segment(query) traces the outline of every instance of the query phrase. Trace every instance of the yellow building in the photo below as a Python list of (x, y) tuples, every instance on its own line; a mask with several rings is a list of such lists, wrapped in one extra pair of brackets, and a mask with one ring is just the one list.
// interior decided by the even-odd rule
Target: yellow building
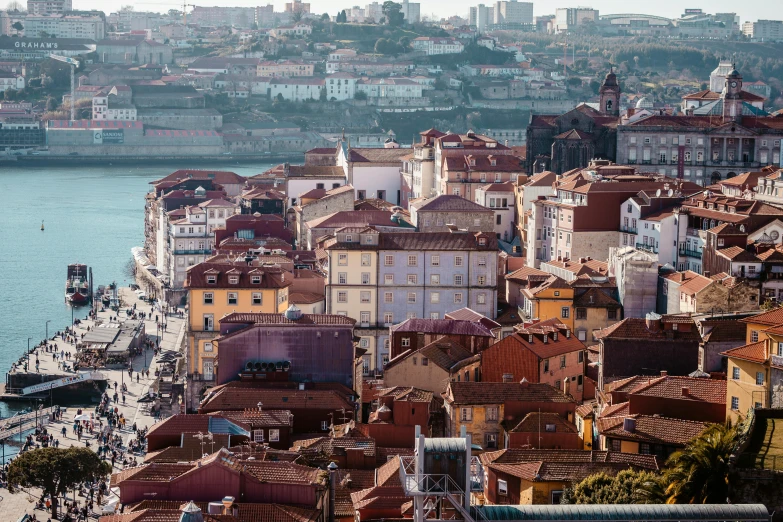
[(727, 417), (734, 423), (743, 419), (751, 408), (769, 407), (771, 366), (770, 350), (773, 341), (769, 338), (729, 350), (722, 353), (727, 359), (727, 395), (726, 399)]
[(580, 438), (583, 442), (583, 450), (591, 450), (595, 449), (593, 446), (593, 425), (595, 418), (595, 414), (593, 408), (595, 403), (586, 403), (577, 407), (575, 411), (575, 423)]
[(538, 319), (542, 321), (556, 317), (561, 322), (573, 330), (574, 326), (573, 310), (574, 290), (566, 281), (552, 274), (545, 282), (537, 286), (524, 289), (521, 292), (523, 299), (521, 306), (526, 316), (531, 319)]
[(188, 269), (186, 284), (188, 291), (189, 314), (188, 335), (188, 374), (193, 380), (214, 381), (214, 368), (218, 353), (217, 346), (213, 341), (219, 334), (221, 317), (234, 312), (263, 313), (283, 313), (288, 306), (288, 287), (293, 283), (293, 275), (277, 266), (263, 266), (256, 263), (233, 262), (223, 258), (213, 258)]

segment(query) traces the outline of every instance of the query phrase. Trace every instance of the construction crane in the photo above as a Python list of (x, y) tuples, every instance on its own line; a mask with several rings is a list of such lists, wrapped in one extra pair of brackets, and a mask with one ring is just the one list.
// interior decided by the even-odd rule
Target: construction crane
[(191, 4), (186, 4), (184, 0), (182, 5), (183, 7), (183, 26), (184, 24), (186, 31), (187, 29), (187, 16), (186, 11), (187, 7), (197, 8), (196, 7), (198, 6)]
[(52, 54), (48, 56), (51, 57), (50, 58), (67, 64), (71, 66), (70, 82), (71, 86), (70, 120), (75, 121), (75, 70), (79, 63), (78, 61), (72, 58)]

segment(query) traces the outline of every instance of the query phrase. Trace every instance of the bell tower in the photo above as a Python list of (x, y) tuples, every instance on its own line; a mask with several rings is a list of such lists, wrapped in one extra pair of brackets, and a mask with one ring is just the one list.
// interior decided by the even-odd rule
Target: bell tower
[(610, 116), (619, 116), (619, 107), (621, 90), (617, 81), (617, 77), (610, 68), (610, 72), (606, 76), (599, 90), (599, 111), (604, 114)]
[(723, 96), (723, 116), (724, 120), (731, 120), (738, 121), (742, 116), (742, 88), (743, 80), (741, 75), (733, 65), (732, 70), (726, 75)]

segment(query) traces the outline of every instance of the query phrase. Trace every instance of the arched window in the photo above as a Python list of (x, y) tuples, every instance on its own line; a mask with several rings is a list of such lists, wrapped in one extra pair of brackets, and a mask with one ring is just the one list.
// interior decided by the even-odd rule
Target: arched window
[(606, 111), (607, 113), (611, 111), (613, 106), (613, 100), (610, 99), (606, 101)]

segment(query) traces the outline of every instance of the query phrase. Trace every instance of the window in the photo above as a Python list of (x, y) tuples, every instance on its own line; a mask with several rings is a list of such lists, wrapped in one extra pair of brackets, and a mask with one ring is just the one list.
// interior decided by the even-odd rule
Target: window
[(366, 355), (362, 356), (362, 374), (365, 376), (369, 375), (370, 369), (370, 357), (369, 355)]
[(735, 380), (739, 380), (740, 378), (740, 368), (735, 366), (732, 370), (732, 379)]
[(209, 304), (213, 304), (214, 297), (213, 293), (209, 292), (210, 293), (204, 293), (203, 296), (203, 304), (207, 305)]
[(486, 256), (479, 256), (478, 259), (478, 266), (486, 266)]
[(608, 309), (607, 312), (607, 318), (611, 320), (616, 320), (617, 318), (617, 310), (615, 309)]
[(251, 276), (251, 283), (254, 284), (260, 284), (261, 282), (261, 276), (255, 275), (253, 276)]
[(216, 276), (212, 275), (208, 275), (206, 279), (208, 284), (216, 284)]
[(431, 282), (430, 280), (431, 285), (439, 285), (440, 283), (440, 275), (438, 274), (431, 274)]
[(431, 292), (430, 297), (430, 302), (433, 304), (438, 304), (440, 301), (440, 293), (438, 292)]
[(371, 301), (371, 293), (368, 291), (364, 291), (360, 292), (360, 302), (363, 303), (370, 303)]
[(212, 352), (213, 350), (213, 343), (211, 342), (205, 342), (204, 345), (204, 351), (207, 352)]
[(239, 276), (229, 276), (229, 284), (234, 285), (238, 284), (239, 282)]
[(508, 494), (508, 490), (507, 481), (499, 479), (497, 481), (497, 491), (499, 495), (506, 495)]
[(460, 292), (458, 292), (454, 294), (454, 303), (457, 304), (461, 304), (463, 301), (463, 294)]
[(392, 285), (394, 282), (394, 278), (393, 274), (385, 274), (384, 277), (384, 283), (387, 285)]
[(563, 496), (563, 491), (561, 490), (552, 490), (550, 494), (550, 504), (555, 505), (557, 505), (561, 504), (562, 494)]
[(463, 421), (472, 421), (472, 408), (468, 407), (464, 407), (460, 409), (460, 420)]
[(576, 310), (576, 314), (575, 318), (578, 320), (582, 320), (586, 319), (587, 312), (585, 308), (577, 308)]
[(404, 347), (409, 347), (410, 345), (410, 338), (408, 337), (406, 337), (401, 339), (401, 346)]
[(482, 292), (482, 293), (477, 294), (477, 304), (485, 304), (486, 302), (486, 294)]
[(272, 442), (279, 442), (280, 438), (280, 430), (278, 429), (269, 429), (269, 441)]
[(384, 295), (384, 303), (390, 304), (393, 303), (393, 292), (385, 292)]
[(409, 304), (413, 304), (416, 303), (416, 293), (414, 292), (409, 292), (407, 297), (407, 301)]
[(479, 275), (481, 276), (477, 276), (477, 283), (480, 287), (481, 286), (485, 285), (486, 281), (486, 278), (487, 277)]
[(258, 305), (262, 305), (263, 300), (262, 297), (262, 293), (253, 293), (252, 296), (252, 304), (258, 306)]
[(568, 318), (569, 316), (570, 311), (569, 307), (562, 307), (561, 310), (561, 317), (564, 318)]
[(499, 410), (497, 406), (488, 406), (485, 411), (486, 411), (485, 419), (486, 421), (497, 422), (498, 420), (498, 412)]
[(347, 292), (342, 291), (337, 293), (337, 301), (340, 303), (347, 303)]
[(387, 266), (393, 266), (394, 264), (394, 256), (392, 255), (385, 255), (384, 258), (384, 265)]
[(457, 286), (462, 286), (463, 282), (463, 276), (460, 274), (458, 274), (454, 276), (454, 285)]
[(426, 357), (422, 357), (421, 360), (421, 365), (424, 366), (428, 366), (428, 358)]
[(579, 351), (578, 354), (578, 363), (583, 363), (584, 359), (584, 353), (583, 351)]
[(264, 442), (264, 439), (263, 430), (254, 430), (253, 433), (253, 438), (254, 442)]
[(329, 422), (327, 421), (321, 421), (321, 430), (323, 431), (327, 431), (329, 428)]
[(384, 315), (384, 324), (389, 325), (393, 324), (393, 312), (385, 312)]
[(485, 449), (497, 449), (497, 433), (488, 433), (486, 434), (485, 435)]
[(440, 260), (439, 255), (435, 255), (431, 256), (431, 266), (440, 266)]
[(762, 372), (757, 372), (756, 375), (756, 385), (763, 386), (764, 382), (764, 373)]
[(235, 292), (229, 292), (227, 295), (227, 300), (229, 305), (236, 305), (238, 301), (238, 294)]
[(338, 273), (338, 284), (347, 284), (347, 273), (341, 272), (342, 273)]
[(361, 255), (361, 262), (362, 266), (371, 266), (371, 255), (366, 253), (362, 254)]
[(735, 410), (739, 410), (739, 398), (734, 396), (732, 396), (731, 399), (731, 409), (737, 411)]
[(561, 355), (560, 358), (560, 367), (561, 369), (566, 367), (566, 355)]
[(461, 256), (455, 256), (454, 260), (454, 264), (456, 267), (460, 267), (463, 266), (463, 257)]
[(370, 283), (370, 273), (362, 273), (361, 278), (361, 284), (364, 285), (369, 285)]
[(417, 283), (417, 275), (415, 274), (409, 274), (407, 277), (407, 281), (409, 285), (416, 285)]
[(338, 254), (338, 265), (343, 266), (347, 265), (347, 254)]
[(621, 450), (621, 441), (618, 439), (611, 439), (611, 451), (620, 452)]
[(408, 258), (408, 266), (417, 266), (417, 262), (418, 258), (416, 255), (409, 255)]
[(751, 332), (750, 339), (752, 343), (758, 342), (758, 331), (754, 330), (751, 330)]
[(543, 370), (544, 372), (548, 372), (549, 370), (549, 360), (547, 359), (546, 358), (543, 362)]
[(586, 331), (584, 330), (580, 330), (578, 331), (577, 332), (577, 336), (578, 340), (583, 341), (587, 340), (586, 339)]
[(203, 319), (203, 330), (206, 331), (213, 331), (214, 325), (214, 318), (212, 314), (204, 314)]

